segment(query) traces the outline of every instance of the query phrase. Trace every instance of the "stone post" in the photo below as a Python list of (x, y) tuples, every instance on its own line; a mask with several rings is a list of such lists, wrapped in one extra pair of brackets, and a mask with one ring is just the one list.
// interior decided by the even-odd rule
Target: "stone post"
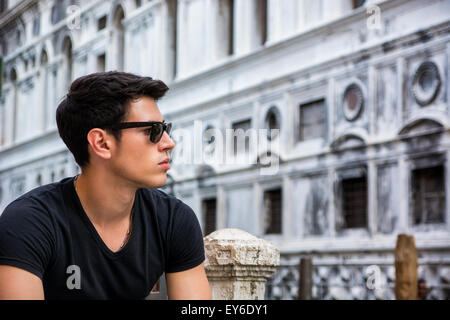
[(275, 271), (280, 262), (280, 255), (279, 250), (266, 240), (260, 239), (244, 231), (237, 229), (220, 229), (210, 234), (204, 238), (205, 252), (206, 257), (205, 266), (206, 273), (212, 290), (212, 296), (213, 300), (264, 300), (265, 283)]
[(413, 300), (417, 299), (418, 281), (418, 262), (417, 249), (416, 251), (414, 236), (405, 234), (398, 234), (395, 252), (395, 270), (396, 272), (395, 289), (396, 300)]

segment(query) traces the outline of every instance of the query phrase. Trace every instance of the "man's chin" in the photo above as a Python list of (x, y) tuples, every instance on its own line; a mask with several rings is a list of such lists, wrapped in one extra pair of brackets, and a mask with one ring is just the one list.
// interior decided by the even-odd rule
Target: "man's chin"
[(165, 174), (163, 178), (155, 179), (150, 180), (152, 181), (145, 181), (141, 184), (140, 188), (160, 188), (166, 185), (167, 180), (167, 176)]

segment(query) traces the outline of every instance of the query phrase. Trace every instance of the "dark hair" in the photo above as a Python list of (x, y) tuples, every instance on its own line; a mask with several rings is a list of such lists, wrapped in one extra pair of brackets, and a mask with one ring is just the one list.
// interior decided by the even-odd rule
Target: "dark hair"
[[(73, 82), (66, 97), (59, 105), (56, 111), (56, 120), (59, 134), (80, 167), (87, 165), (89, 161), (87, 134), (92, 128), (105, 128), (123, 121), (127, 113), (129, 104), (133, 100), (145, 96), (152, 97), (155, 101), (164, 96), (168, 88), (162, 81), (123, 72), (111, 71), (91, 74), (80, 77)], [(121, 132), (107, 129), (120, 142)]]

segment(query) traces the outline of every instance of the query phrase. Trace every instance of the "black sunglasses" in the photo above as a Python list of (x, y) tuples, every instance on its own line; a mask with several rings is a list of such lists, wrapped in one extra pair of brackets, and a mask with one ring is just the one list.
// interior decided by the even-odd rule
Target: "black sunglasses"
[(119, 130), (131, 128), (150, 127), (150, 133), (149, 137), (150, 141), (154, 143), (158, 143), (161, 139), (165, 130), (169, 135), (172, 127), (172, 123), (158, 122), (123, 122), (107, 127), (114, 130)]

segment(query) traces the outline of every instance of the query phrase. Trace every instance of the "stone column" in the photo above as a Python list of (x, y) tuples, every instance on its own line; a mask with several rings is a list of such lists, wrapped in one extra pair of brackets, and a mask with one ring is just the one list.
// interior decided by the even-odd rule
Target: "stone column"
[(210, 234), (204, 238), (205, 252), (206, 257), (205, 268), (212, 291), (213, 300), (264, 300), (265, 283), (275, 271), (280, 262), (280, 255), (279, 250), (266, 240), (260, 239), (244, 231), (237, 229), (220, 229)]

